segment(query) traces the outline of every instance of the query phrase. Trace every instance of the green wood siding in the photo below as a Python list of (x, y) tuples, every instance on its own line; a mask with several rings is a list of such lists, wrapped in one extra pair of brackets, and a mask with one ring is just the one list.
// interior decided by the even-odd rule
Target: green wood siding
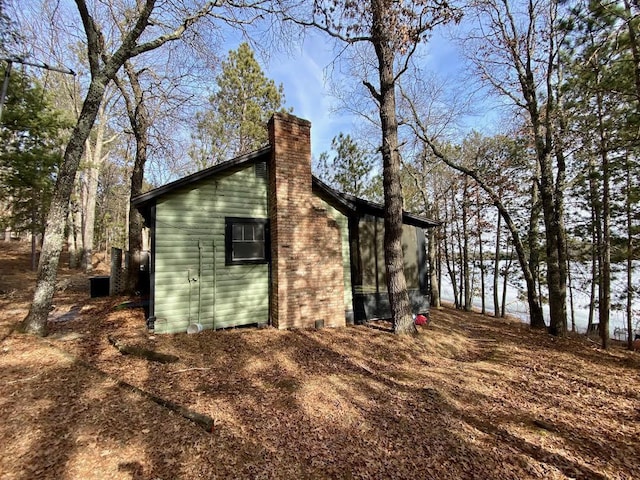
[[(384, 250), (384, 219), (366, 217), (359, 220), (359, 243), (362, 274), (362, 285), (356, 285), (356, 293), (369, 294), (387, 292)], [(404, 271), (408, 289), (419, 289), (419, 283), (418, 246), (416, 232), (417, 227), (404, 224), (402, 235), (402, 244), (404, 260)]]
[(351, 273), (351, 264), (349, 238), (348, 218), (336, 209), (323, 200), (329, 216), (338, 223), (341, 235), (342, 253), (343, 266), (344, 288), (344, 295), (345, 311), (352, 311), (353, 307)]
[(269, 313), (269, 277), (267, 264), (225, 266), (225, 217), (267, 218), (267, 183), (265, 178), (256, 177), (253, 164), (172, 192), (158, 200), (156, 206), (155, 243), (155, 300), (156, 332), (161, 333), (185, 332), (190, 323), (200, 323), (206, 328), (219, 328), (267, 322)]

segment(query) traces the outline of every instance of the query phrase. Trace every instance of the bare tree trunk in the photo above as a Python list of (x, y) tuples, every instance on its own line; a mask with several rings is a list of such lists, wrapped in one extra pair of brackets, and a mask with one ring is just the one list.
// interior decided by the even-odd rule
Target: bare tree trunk
[(611, 302), (611, 281), (610, 246), (610, 217), (609, 194), (609, 170), (608, 161), (603, 166), (603, 234), (602, 251), (601, 255), (602, 259), (602, 265), (601, 292), (599, 310), (599, 322), (600, 334), (602, 342), (602, 348), (608, 348), (609, 338), (609, 326)]
[[(130, 199), (142, 193), (144, 178), (144, 170), (147, 160), (147, 149), (149, 142), (149, 135), (150, 121), (139, 76), (131, 62), (127, 61), (124, 65), (125, 70), (133, 96), (129, 93), (122, 81), (116, 78), (116, 83), (124, 98), (129, 119), (136, 142), (136, 153), (130, 181)], [(142, 238), (143, 218), (130, 201), (128, 215), (128, 248), (129, 252), (128, 269), (126, 285), (126, 291), (131, 294), (140, 289), (139, 281), (140, 277), (140, 263), (142, 248)]]
[[(595, 160), (590, 157), (589, 162), (589, 189), (590, 205), (592, 212), (593, 235), (592, 250), (592, 276), (588, 328), (587, 332), (589, 332), (593, 324), (594, 311), (596, 302), (595, 287), (598, 286), (598, 298), (599, 300), (601, 295), (600, 291), (602, 287), (601, 283), (602, 273), (602, 264), (601, 257), (603, 237), (602, 230), (602, 208), (599, 188), (596, 181), (596, 169)], [(600, 299), (598, 303), (600, 306)]]
[(371, 85), (367, 84), (374, 97), (378, 100), (382, 134), (381, 147), (383, 162), (384, 218), (385, 233), (384, 240), (385, 260), (388, 292), (395, 334), (416, 334), (417, 330), (412, 317), (404, 270), (404, 264), (402, 246), (402, 220), (403, 204), (402, 187), (400, 179), (400, 159), (398, 139), (398, 125), (396, 111), (394, 60), (395, 56), (393, 43), (386, 25), (386, 1), (371, 0), (371, 29), (373, 44), (378, 62), (378, 71), (380, 88), (378, 93)]
[(100, 174), (101, 154), (101, 145), (104, 126), (99, 124), (98, 128), (96, 144), (94, 149), (87, 147), (85, 156), (88, 166), (84, 173), (82, 193), (83, 193), (83, 223), (82, 234), (83, 248), (81, 264), (82, 269), (87, 273), (91, 273), (93, 269), (92, 257), (93, 253), (96, 202), (99, 174)]
[(482, 226), (481, 217), (482, 208), (480, 206), (480, 201), (479, 190), (476, 189), (477, 220), (477, 231), (479, 251), (479, 255), (481, 286), (481, 313), (486, 315), (485, 290), (485, 269), (483, 251)]
[[(82, 269), (89, 274), (93, 271), (93, 264), (94, 240), (97, 192), (100, 168), (103, 159), (97, 160), (96, 156), (85, 173), (83, 193), (83, 209), (84, 213), (83, 218), (83, 240), (82, 238), (83, 247), (81, 265)], [(99, 155), (97, 148), (93, 153)]]
[[(569, 294), (570, 303), (571, 327), (571, 332), (576, 333), (575, 309), (574, 305), (573, 284), (571, 270), (570, 257), (568, 251), (567, 252), (566, 256), (567, 260), (567, 274)], [(568, 250), (568, 245), (566, 249)]]
[[(440, 294), (438, 262), (436, 241), (436, 232), (434, 227), (427, 229), (427, 238), (428, 246), (427, 250), (428, 262), (429, 287), (430, 303), (430, 307), (440, 308)], [(408, 170), (413, 180), (417, 190), (419, 191), (422, 198), (424, 211), (430, 218), (435, 218), (440, 216), (435, 214), (436, 209), (428, 197), (427, 191), (422, 184), (426, 182), (426, 178), (419, 179), (417, 175)], [(422, 159), (423, 164), (421, 170), (425, 172), (424, 157)]]
[(566, 229), (564, 218), (564, 192), (566, 188), (564, 152), (561, 148), (556, 148), (556, 165), (557, 175), (554, 199), (556, 220), (558, 228), (557, 233), (558, 265), (558, 273), (559, 277), (557, 289), (561, 298), (559, 300), (561, 311), (560, 317), (557, 324), (561, 327), (557, 335), (566, 335), (568, 318), (567, 311), (567, 298), (568, 266)]
[[(430, 148), (434, 155), (450, 167), (472, 178), (489, 197), (500, 213), (510, 233), (520, 266), (525, 280), (531, 328), (546, 328), (541, 305), (536, 292), (536, 279), (533, 274), (526, 256), (526, 252), (517, 227), (513, 221), (509, 212), (496, 192), (479, 174), (477, 170), (473, 170), (462, 165), (455, 163), (449, 156), (439, 149), (427, 135), (427, 130), (420, 120), (412, 103), (408, 102), (417, 126), (414, 131), (423, 142)], [(445, 224), (447, 224), (447, 210), (445, 201)]]
[(500, 258), (500, 251), (501, 229), (501, 222), (502, 218), (499, 213), (497, 221), (495, 243), (495, 253), (493, 273), (493, 293), (494, 313), (495, 318), (499, 316), (500, 308), (498, 285), (499, 286)]
[(505, 263), (503, 274), (504, 278), (503, 278), (502, 301), (501, 313), (500, 315), (503, 319), (506, 315), (506, 298), (507, 292), (508, 278), (510, 271), (513, 259), (513, 247), (509, 251), (508, 259)]
[(468, 186), (469, 180), (467, 176), (464, 176), (462, 212), (462, 267), (464, 282), (464, 311), (471, 311), (472, 307), (472, 292), (470, 283), (469, 252), (469, 243), (468, 220), (469, 215)]
[(37, 239), (36, 220), (36, 213), (34, 208), (32, 206), (31, 217), (31, 260), (31, 270), (35, 271), (37, 266), (37, 242), (36, 237)]
[(602, 101), (602, 95), (599, 90), (596, 94), (596, 99), (599, 139), (599, 149), (602, 172), (602, 240), (600, 248), (601, 271), (599, 293), (599, 326), (602, 348), (607, 349), (609, 341), (609, 321), (611, 301), (610, 233), (610, 173), (608, 149), (608, 142), (606, 136), (606, 130), (604, 125)]
[[(92, 253), (87, 252), (92, 250), (95, 213), (95, 194), (93, 200), (93, 214), (89, 214), (90, 207), (89, 202), (90, 192), (89, 194), (90, 187), (91, 167), (93, 155), (93, 149), (89, 138), (87, 138), (85, 145), (84, 156), (87, 167), (85, 170), (80, 172), (80, 195), (81, 217), (82, 221), (81, 226), (81, 235), (83, 247), (80, 259), (80, 268), (89, 274), (92, 267), (91, 259)], [(88, 230), (91, 224), (91, 231)]]
[(627, 282), (626, 291), (626, 305), (627, 327), (628, 336), (627, 337), (627, 346), (629, 350), (633, 350), (633, 314), (632, 310), (634, 289), (632, 280), (633, 260), (633, 222), (631, 168), (631, 163), (629, 159), (629, 152), (627, 151), (625, 155), (625, 164), (626, 196), (625, 200), (627, 236), (626, 243), (626, 278)]
[(86, 141), (94, 124), (108, 85), (125, 61), (139, 54), (155, 49), (168, 42), (179, 38), (190, 25), (210, 11), (214, 5), (210, 3), (205, 4), (201, 10), (186, 18), (171, 32), (141, 44), (138, 41), (149, 24), (149, 18), (155, 6), (155, 0), (137, 2), (131, 29), (127, 33), (121, 45), (112, 53), (108, 55), (104, 50), (104, 37), (98, 25), (92, 16), (85, 0), (75, 0), (86, 36), (87, 53), (91, 76), (91, 81), (79, 117), (68, 142), (57, 178), (47, 219), (38, 271), (38, 276), (33, 301), (29, 312), (21, 325), (21, 331), (44, 336), (47, 332), (47, 318), (54, 294), (60, 254), (64, 243), (64, 227), (66, 223), (71, 193)]
[(80, 267), (83, 249), (82, 234), (82, 220), (81, 195), (79, 181), (79, 176), (77, 173), (74, 182), (73, 192), (69, 202), (68, 227), (68, 236), (67, 243), (69, 251), (69, 269), (76, 269)]
[[(554, 116), (558, 111), (558, 105), (554, 98), (553, 76), (558, 66), (555, 43), (555, 31), (556, 5), (552, 0), (549, 4), (549, 24), (551, 29), (548, 33), (547, 69), (545, 77), (546, 89), (546, 98), (541, 104), (538, 100), (538, 86), (534, 80), (535, 74), (529, 61), (523, 66), (525, 75), (519, 77), (531, 123), (536, 156), (540, 168), (539, 189), (545, 228), (547, 279), (550, 319), (549, 331), (552, 335), (563, 336), (566, 332), (566, 262), (564, 258), (563, 206), (564, 164), (556, 162), (554, 179), (554, 167), (552, 159), (552, 149), (554, 145)], [(534, 56), (534, 45), (529, 45), (525, 56), (529, 60)], [(556, 149), (556, 160), (563, 160)]]
[(78, 234), (76, 226), (76, 211), (77, 207), (72, 199), (68, 216), (67, 228), (68, 230), (67, 243), (69, 254), (69, 269), (77, 269), (79, 265), (79, 247), (77, 235)]
[[(135, 207), (130, 203), (128, 218), (129, 240), (129, 259), (127, 285), (127, 291), (132, 292), (140, 289), (139, 281), (140, 277), (140, 263), (142, 251), (142, 239), (143, 221), (142, 217)], [(133, 198), (142, 193), (144, 178), (144, 170), (147, 159), (148, 131), (149, 126), (145, 108), (142, 106), (138, 111), (139, 119), (136, 137), (136, 158), (131, 176), (130, 197)]]
[(462, 241), (460, 233), (460, 230), (457, 231), (458, 235), (457, 237), (458, 243), (458, 259), (460, 263), (459, 266), (459, 303), (456, 307), (461, 310), (465, 308), (466, 298), (465, 282), (464, 258)]
[[(633, 60), (634, 82), (635, 86), (636, 102), (640, 112), (640, 49), (638, 43), (638, 36), (633, 19), (637, 18), (637, 13), (634, 13), (632, 9), (632, 5), (628, 0), (624, 0), (625, 12), (625, 22), (627, 27), (629, 42)], [(634, 4), (638, 9), (638, 2), (636, 0)]]
[(83, 244), (82, 267), (86, 273), (91, 273), (93, 269), (92, 259), (94, 248), (94, 238), (97, 194), (99, 179), (103, 164), (108, 156), (108, 152), (104, 155), (105, 146), (113, 141), (117, 135), (105, 140), (107, 124), (107, 105), (114, 92), (110, 88), (108, 98), (102, 102), (98, 113), (97, 123), (94, 127), (95, 137), (95, 142), (92, 146), (88, 138), (85, 153), (87, 167), (84, 172), (82, 186), (83, 222), (82, 226)]
[[(627, 284), (626, 307), (628, 336), (627, 341), (629, 350), (633, 350), (633, 332), (632, 311), (633, 295), (634, 291), (632, 282), (633, 254), (632, 215), (631, 184), (629, 154), (627, 150), (625, 157), (626, 179), (626, 207), (627, 239), (626, 243), (627, 253), (626, 265), (627, 269)], [(629, 2), (629, 0), (624, 0), (625, 12), (625, 18), (633, 61), (634, 78), (636, 99), (636, 107), (638, 112), (640, 112), (640, 50), (638, 42), (638, 33), (636, 29), (637, 24), (633, 21), (638, 15), (637, 10), (639, 6), (638, 1)], [(637, 9), (633, 12), (632, 4)]]
[[(140, 280), (140, 274), (142, 250), (142, 239), (143, 221), (142, 217), (135, 207), (130, 202), (129, 209), (129, 219), (128, 223), (129, 235), (129, 251), (127, 277), (127, 284), (126, 289), (131, 295), (141, 289)], [(131, 189), (139, 188), (138, 193), (141, 193), (142, 181), (138, 179), (144, 174), (134, 171), (131, 178)], [(132, 199), (135, 195), (131, 194)]]
[[(550, 318), (549, 332), (555, 335), (563, 335), (566, 324), (566, 282), (564, 277), (562, 215), (563, 202), (562, 177), (556, 183), (555, 174), (562, 170), (562, 165), (554, 165), (552, 153), (554, 146), (554, 124), (557, 112), (557, 106), (553, 88), (557, 80), (556, 76), (559, 54), (556, 42), (557, 14), (557, 4), (555, 0), (542, 4), (532, 1), (527, 2), (527, 11), (506, 0), (490, 0), (478, 3), (478, 8), (483, 15), (480, 20), (486, 36), (485, 44), (474, 58), (485, 79), (500, 93), (511, 99), (528, 117), (530, 124), (530, 137), (539, 171), (539, 192), (545, 229), (546, 260)], [(486, 65), (501, 65), (494, 70)]]
[(101, 75), (92, 79), (82, 110), (65, 151), (64, 159), (59, 171), (47, 220), (38, 270), (38, 278), (32, 304), (29, 313), (22, 323), (21, 328), (24, 332), (44, 336), (47, 332), (47, 321), (49, 310), (55, 290), (55, 286), (60, 255), (64, 241), (64, 226), (66, 222), (70, 195), (73, 189), (75, 177), (83, 152), (85, 142), (95, 121), (108, 79)]
[(434, 228), (430, 228), (428, 231), (428, 251), (429, 265), (430, 291), (430, 305), (435, 308), (440, 308), (441, 306), (439, 283), (439, 279), (437, 267), (436, 233)]
[(591, 330), (593, 325), (594, 313), (596, 301), (596, 286), (599, 282), (598, 267), (599, 262), (598, 260), (597, 243), (595, 231), (592, 232), (591, 259), (591, 277), (590, 288), (588, 317), (587, 332)]
[(67, 216), (67, 248), (69, 255), (69, 261), (68, 265), (70, 269), (75, 269), (77, 264), (77, 255), (76, 248), (74, 227), (73, 222), (73, 208), (71, 205), (69, 212)]
[[(532, 179), (531, 190), (531, 209), (529, 219), (529, 228), (528, 241), (529, 253), (528, 264), (534, 278), (536, 287), (539, 289), (541, 284), (540, 277), (540, 250), (539, 237), (540, 235), (539, 226), (541, 211), (541, 204), (539, 198), (537, 178), (538, 174), (536, 173), (535, 178)], [(544, 304), (542, 295), (538, 292), (536, 292), (540, 305)], [(544, 322), (542, 328), (547, 328)]]
[[(541, 169), (540, 190), (545, 228), (546, 250), (547, 281), (550, 319), (549, 332), (554, 335), (563, 335), (566, 322), (566, 285), (561, 283), (561, 272), (559, 264), (559, 246), (560, 226), (558, 222), (554, 196), (554, 186), (552, 166), (548, 158), (548, 154), (544, 153), (544, 158), (540, 158)], [(543, 157), (541, 152), (538, 157)]]
[[(451, 233), (451, 235), (445, 235), (443, 245), (444, 243), (444, 253), (445, 263), (452, 287), (454, 299), (454, 307), (459, 309), (458, 290), (455, 261), (453, 239), (453, 230), (452, 222), (449, 221), (449, 215), (448, 206), (445, 199), (444, 203), (445, 213), (445, 229), (448, 225)], [(449, 254), (449, 247), (451, 247), (452, 255)], [(452, 244), (449, 244), (449, 239), (451, 239)], [(450, 257), (454, 255), (454, 259)]]
[(459, 244), (459, 239), (458, 230), (455, 212), (455, 195), (452, 189), (451, 193), (449, 219), (444, 221), (449, 227), (449, 235), (450, 243), (444, 243), (450, 247), (445, 252), (446, 263), (449, 274), (454, 296), (454, 306), (457, 310), (461, 308), (463, 292), (461, 288), (461, 281), (458, 281), (459, 276), (457, 275), (460, 273), (457, 269), (456, 246), (456, 238)]
[(452, 187), (451, 192), (451, 214), (452, 218), (451, 223), (452, 228), (451, 232), (452, 238), (451, 250), (452, 254), (452, 261), (454, 273), (457, 267), (458, 277), (458, 300), (455, 305), (456, 309), (463, 309), (465, 301), (464, 274), (463, 258), (464, 260), (463, 246), (461, 218), (457, 210), (456, 199), (456, 192)]
[[(559, 301), (561, 309), (561, 316), (558, 321), (561, 328), (559, 335), (566, 335), (567, 331), (567, 298), (568, 268), (569, 264), (565, 222), (564, 215), (564, 194), (566, 187), (566, 168), (564, 154), (561, 141), (556, 138), (556, 167), (557, 173), (554, 200), (556, 220), (558, 225), (557, 238), (558, 260), (559, 279), (557, 288), (560, 295)], [(564, 136), (564, 131), (560, 133)]]
[(441, 151), (426, 137), (421, 137), (430, 147), (435, 155), (452, 168), (473, 178), (491, 199), (503, 218), (511, 236), (525, 281), (530, 318), (530, 324), (532, 328), (547, 328), (544, 320), (542, 308), (536, 290), (536, 280), (530, 268), (530, 264), (527, 260), (526, 252), (517, 227), (513, 221), (509, 212), (504, 205), (501, 199), (491, 187), (479, 176), (478, 172), (452, 162), (450, 158)]
[[(437, 253), (437, 271), (438, 287), (438, 291), (442, 293), (443, 264), (442, 266), (443, 249), (442, 245), (443, 241), (438, 242)], [(441, 298), (438, 299), (441, 301)]]
[[(555, 112), (557, 127), (554, 131), (553, 143), (556, 160), (556, 169), (555, 208), (558, 224), (558, 255), (559, 261), (560, 287), (564, 289), (564, 323), (562, 334), (567, 334), (566, 290), (568, 283), (572, 312), (572, 330), (575, 322), (573, 307), (573, 294), (570, 284), (570, 274), (569, 269), (570, 265), (568, 253), (567, 235), (565, 221), (565, 213), (564, 196), (566, 188), (566, 177), (565, 140), (568, 136), (562, 85), (564, 85), (562, 56), (559, 56), (556, 63), (557, 77), (554, 88), (549, 85), (549, 90), (556, 93), (556, 105)], [(556, 22), (557, 9), (552, 4), (550, 14), (551, 21)], [(553, 60), (548, 63), (553, 65)], [(552, 34), (556, 33), (554, 28)], [(557, 38), (553, 40), (560, 42)]]

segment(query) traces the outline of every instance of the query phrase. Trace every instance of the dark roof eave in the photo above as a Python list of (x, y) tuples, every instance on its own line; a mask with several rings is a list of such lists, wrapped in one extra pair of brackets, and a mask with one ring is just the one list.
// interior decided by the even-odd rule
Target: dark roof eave
[[(271, 147), (267, 146), (260, 149), (208, 168), (174, 181), (133, 198), (131, 202), (147, 219), (150, 207), (158, 197), (171, 192), (179, 188), (190, 185), (232, 168), (259, 161), (263, 157), (271, 153)], [(332, 188), (313, 175), (312, 180), (312, 189), (329, 203), (346, 215), (352, 215), (360, 213), (369, 214), (382, 218), (385, 210), (383, 205), (340, 192)], [(438, 226), (443, 223), (403, 211), (403, 223), (422, 228), (428, 228)]]
[(347, 199), (345, 197), (342, 193), (330, 187), (315, 176), (312, 176), (312, 190), (316, 192), (322, 198), (343, 213), (347, 215), (356, 213), (357, 210), (355, 205)]
[(422, 228), (431, 228), (436, 227), (442, 225), (442, 222), (435, 221), (427, 218), (405, 212), (403, 212), (403, 223), (414, 226)]
[[(337, 191), (314, 176), (313, 179), (313, 189), (335, 207), (347, 214), (362, 213), (368, 214), (382, 218), (384, 217), (384, 206), (355, 196)], [(421, 228), (430, 228), (442, 225), (442, 222), (435, 221), (424, 217), (406, 212), (403, 212), (403, 223)]]
[(235, 167), (258, 161), (261, 157), (271, 153), (271, 147), (267, 146), (260, 149), (221, 163), (181, 178), (137, 196), (131, 199), (131, 203), (140, 211), (146, 207), (154, 200), (161, 196), (179, 188), (192, 184)]

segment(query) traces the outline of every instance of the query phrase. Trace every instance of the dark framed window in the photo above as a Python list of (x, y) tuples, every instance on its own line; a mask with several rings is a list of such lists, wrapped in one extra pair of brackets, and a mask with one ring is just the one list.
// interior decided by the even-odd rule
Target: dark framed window
[(267, 263), (269, 260), (269, 224), (268, 219), (257, 218), (225, 217), (225, 256), (227, 265), (242, 264), (252, 264)]

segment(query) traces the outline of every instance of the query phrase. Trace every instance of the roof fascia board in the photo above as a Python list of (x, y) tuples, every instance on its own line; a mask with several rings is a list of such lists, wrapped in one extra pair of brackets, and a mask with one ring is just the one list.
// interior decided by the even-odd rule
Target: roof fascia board
[(263, 148), (199, 171), (149, 191), (132, 199), (131, 203), (138, 208), (151, 201), (161, 196), (179, 188), (193, 184), (235, 167), (258, 161), (262, 157), (268, 155), (271, 151), (271, 147), (269, 146)]
[[(337, 191), (314, 176), (313, 179), (313, 185), (314, 189), (319, 195), (324, 197), (329, 203), (334, 202), (334, 206), (340, 210), (341, 205), (344, 213), (351, 214), (368, 214), (380, 218), (384, 218), (384, 206), (355, 196)], [(442, 223), (417, 215), (403, 211), (403, 223), (422, 228), (428, 228), (441, 225)]]
[(326, 201), (343, 213), (347, 215), (352, 215), (356, 213), (357, 209), (355, 205), (344, 197), (344, 195), (329, 186), (316, 177), (312, 175), (312, 187), (313, 191)]

